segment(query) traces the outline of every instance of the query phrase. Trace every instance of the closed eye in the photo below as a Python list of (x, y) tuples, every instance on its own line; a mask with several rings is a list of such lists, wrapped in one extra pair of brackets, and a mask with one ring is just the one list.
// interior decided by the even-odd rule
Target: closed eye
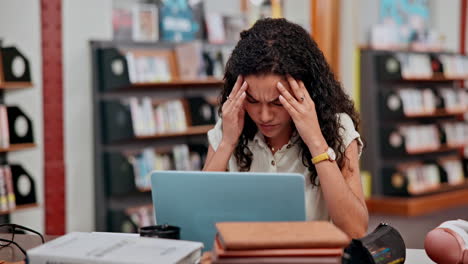
[(254, 99), (251, 95), (247, 93), (247, 98), (246, 98), (248, 103), (254, 104), (259, 102), (258, 101)]
[(271, 102), (271, 103), (276, 106), (283, 106), (279, 99), (277, 99)]

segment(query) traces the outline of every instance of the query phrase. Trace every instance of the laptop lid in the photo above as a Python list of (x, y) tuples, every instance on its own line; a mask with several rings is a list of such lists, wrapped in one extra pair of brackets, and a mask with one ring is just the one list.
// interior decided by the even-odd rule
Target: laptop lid
[(153, 202), (157, 223), (179, 226), (181, 230), (181, 239), (204, 242), (205, 250), (211, 250), (216, 232), (214, 223), (225, 221), (305, 221), (305, 184), (303, 175), (294, 173), (241, 173), (219, 172), (181, 171), (154, 171), (151, 178)]

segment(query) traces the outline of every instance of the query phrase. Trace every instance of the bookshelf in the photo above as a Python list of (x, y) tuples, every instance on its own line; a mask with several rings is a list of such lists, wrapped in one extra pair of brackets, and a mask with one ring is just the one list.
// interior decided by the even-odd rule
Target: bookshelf
[[(443, 209), (463, 205), (468, 202), (467, 159), (462, 154), (467, 145), (466, 135), (460, 135), (465, 138), (455, 143), (448, 141), (455, 135), (450, 133), (445, 124), (456, 124), (466, 128), (467, 122), (463, 120), (463, 116), (468, 110), (466, 105), (452, 107), (452, 103), (466, 91), (461, 83), (467, 78), (466, 69), (456, 74), (447, 74), (449, 67), (444, 64), (451, 55), (462, 61), (467, 58), (455, 53), (439, 52), (415, 52), (404, 50), (374, 50), (367, 48), (361, 48), (361, 101), (367, 103), (361, 105), (362, 133), (367, 142), (362, 158), (361, 170), (370, 172), (372, 176), (372, 196), (367, 201), (369, 213), (405, 216), (417, 216), (433, 213)], [(425, 56), (426, 61), (441, 65), (440, 72), (433, 72), (431, 77), (415, 77), (403, 72), (406, 64), (413, 54)], [(447, 159), (453, 161), (451, 165), (456, 167), (457, 179), (453, 180), (454, 171), (447, 166)], [(453, 93), (451, 101), (446, 93)], [(430, 72), (435, 70), (429, 65)], [(419, 140), (425, 144), (418, 144)], [(447, 75), (456, 77), (444, 77)]]
[(9, 105), (5, 105), (5, 96), (9, 92), (33, 87), (28, 59), (14, 46), (4, 47), (0, 44), (0, 163), (0, 223), (6, 223), (10, 222), (10, 214), (14, 212), (28, 209), (38, 207), (36, 193), (34, 178), (19, 164), (9, 164), (8, 157), (9, 152), (28, 150), (36, 147), (34, 140), (33, 126), (32, 122), (28, 116), (19, 106)]
[(408, 198), (409, 197), (374, 197), (366, 201), (369, 212), (376, 214), (397, 215), (395, 216), (412, 217), (419, 216), (436, 212), (442, 210), (468, 204), (468, 186), (466, 183), (461, 189), (457, 189), (425, 196)]
[[(223, 81), (213, 76), (192, 78), (182, 78), (173, 54), (177, 45), (186, 45), (187, 43), (176, 44), (168, 43), (140, 43), (105, 41), (94, 41), (90, 42), (93, 70), (94, 155), (95, 165), (94, 171), (95, 181), (95, 221), (97, 231), (136, 232), (138, 226), (149, 222), (136, 220), (148, 216), (153, 217), (151, 191), (147, 178), (143, 179), (139, 173), (143, 170), (141, 160), (146, 158), (149, 151), (157, 164), (166, 166), (169, 159), (173, 169), (187, 169), (187, 167), (178, 168), (177, 156), (187, 153), (199, 155), (202, 161), (206, 152), (207, 144), (206, 133), (214, 127), (217, 111), (213, 104), (223, 85)], [(131, 76), (135, 72), (131, 60), (128, 52), (134, 52), (136, 58), (142, 54), (146, 56), (163, 56), (170, 59), (171, 80), (151, 81), (135, 81)], [(151, 106), (152, 119), (158, 120), (158, 110), (171, 109), (183, 109), (185, 119), (183, 129), (169, 129), (165, 131), (158, 131), (158, 127), (165, 127), (160, 122), (155, 128), (151, 128), (151, 120), (145, 119), (141, 122), (134, 122), (147, 114), (138, 115), (135, 101), (144, 108), (145, 104)], [(173, 115), (168, 121), (173, 124), (178, 123), (181, 119)], [(207, 111), (213, 116), (208, 118), (199, 113)], [(143, 123), (150, 127), (145, 129), (138, 128)], [(182, 146), (188, 146), (188, 150)]]
[[(405, 50), (375, 50), (368, 48), (361, 48), (361, 60), (360, 77), (361, 83), (360, 100), (367, 103), (361, 106), (362, 127), (361, 132), (366, 141), (366, 147), (361, 160), (361, 170), (371, 172), (372, 196), (366, 201), (370, 213), (406, 216), (417, 216), (436, 212), (441, 209), (463, 205), (468, 202), (468, 167), (467, 158), (462, 155), (464, 149), (467, 145), (467, 136), (465, 132), (452, 133), (452, 127), (458, 127), (462, 131), (466, 131), (467, 122), (462, 118), (468, 109), (458, 99), (466, 92), (461, 81), (468, 78), (467, 69), (453, 68), (447, 64), (452, 60), (464, 61), (468, 58), (455, 53), (441, 52), (416, 52)], [(418, 72), (411, 72), (410, 64), (419, 59)]]

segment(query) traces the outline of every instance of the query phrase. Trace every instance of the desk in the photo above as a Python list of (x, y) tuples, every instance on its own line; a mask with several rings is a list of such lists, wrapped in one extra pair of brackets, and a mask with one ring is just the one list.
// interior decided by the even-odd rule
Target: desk
[[(406, 264), (432, 264), (435, 263), (431, 261), (423, 249), (407, 249)], [(18, 263), (22, 263), (24, 256), (20, 250), (16, 246), (12, 245), (11, 247), (6, 247), (0, 250), (0, 260), (12, 261), (13, 262), (17, 261)], [(39, 237), (34, 235), (15, 235), (15, 241), (20, 245), (26, 250), (33, 248), (41, 244), (41, 241)], [(204, 254), (202, 264), (210, 264), (211, 256), (209, 252)], [(46, 236), (45, 238), (47, 242), (58, 237), (57, 236)], [(7, 236), (0, 234), (1, 239)], [(0, 264), (3, 263), (0, 261)]]
[(406, 252), (406, 257), (405, 264), (435, 264), (427, 255), (424, 249), (407, 249)]
[[(406, 257), (405, 264), (435, 264), (426, 254), (425, 250), (423, 249), (407, 249), (406, 252)], [(206, 251), (204, 255), (203, 255), (201, 264), (210, 264), (211, 262), (211, 253)]]
[[(8, 247), (4, 247), (4, 248), (0, 250), (0, 260), (2, 260), (13, 262), (23, 263), (24, 255), (16, 246), (12, 244), (12, 245)], [(36, 235), (25, 235), (15, 234), (15, 242), (19, 245), (25, 250), (30, 249), (42, 244), (40, 237)], [(55, 239), (58, 236), (45, 236), (45, 240), (48, 241)], [(9, 239), (12, 235), (0, 234), (0, 238), (7, 238)]]

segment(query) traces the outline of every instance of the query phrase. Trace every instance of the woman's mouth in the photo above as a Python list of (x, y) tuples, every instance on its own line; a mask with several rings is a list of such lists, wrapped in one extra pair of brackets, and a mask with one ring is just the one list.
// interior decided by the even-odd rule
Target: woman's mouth
[(279, 125), (267, 124), (260, 124), (260, 128), (263, 130), (268, 130), (266, 131), (274, 129)]

